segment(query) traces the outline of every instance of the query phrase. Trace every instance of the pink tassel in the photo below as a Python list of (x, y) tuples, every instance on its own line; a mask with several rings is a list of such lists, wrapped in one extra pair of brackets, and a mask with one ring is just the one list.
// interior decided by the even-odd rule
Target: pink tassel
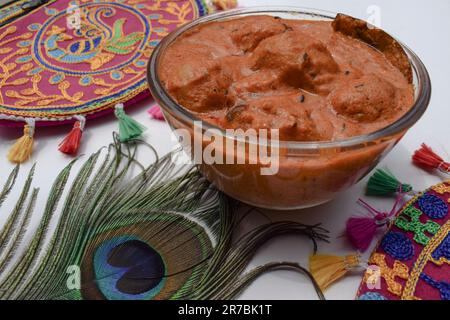
[(347, 235), (349, 239), (353, 246), (362, 252), (364, 252), (368, 249), (374, 238), (379, 226), (374, 218), (364, 217), (352, 217), (347, 221), (346, 228)]
[(163, 114), (159, 106), (155, 105), (156, 106), (152, 106), (148, 111), (148, 114), (154, 119), (164, 121), (165, 119)]
[(350, 241), (354, 247), (364, 253), (368, 249), (374, 238), (379, 228), (383, 228), (387, 225), (398, 210), (399, 204), (402, 204), (403, 193), (401, 191), (392, 209), (389, 213), (378, 211), (362, 199), (358, 199), (358, 203), (366, 209), (371, 216), (367, 217), (353, 217), (348, 220), (346, 226), (346, 232)]

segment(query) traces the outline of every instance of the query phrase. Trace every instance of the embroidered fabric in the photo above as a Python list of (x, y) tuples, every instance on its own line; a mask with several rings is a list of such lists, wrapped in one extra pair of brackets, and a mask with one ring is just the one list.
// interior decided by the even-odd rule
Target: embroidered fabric
[(357, 298), (361, 300), (446, 300), (450, 299), (450, 221), (448, 212), (450, 204), (450, 181), (435, 186), (411, 199), (400, 211), (369, 260), (369, 266), (358, 291)]
[(118, 103), (124, 103), (149, 95), (146, 83), (146, 66), (153, 49), (165, 35), (179, 26), (208, 12), (207, 5), (201, 0), (164, 1), (160, 0), (106, 0), (96, 1), (81, 0), (77, 1), (56, 1), (40, 7), (10, 23), (0, 29), (0, 116), (12, 121), (22, 118), (33, 118), (40, 122), (72, 120), (74, 115), (83, 115), (89, 117), (113, 107)]

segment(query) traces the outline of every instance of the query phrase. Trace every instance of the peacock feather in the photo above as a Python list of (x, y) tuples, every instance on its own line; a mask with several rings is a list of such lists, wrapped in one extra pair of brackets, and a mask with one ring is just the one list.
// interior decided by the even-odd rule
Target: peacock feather
[[(122, 146), (116, 139), (105, 151), (100, 150), (85, 161), (69, 186), (70, 173), (76, 159), (61, 171), (54, 182), (39, 224), (22, 253), (17, 251), (26, 231), (39, 190), (31, 188), (35, 166), (30, 171), (20, 196), (0, 234), (0, 299), (233, 299), (260, 274), (277, 269), (287, 269), (301, 272), (310, 278), (320, 298), (324, 298), (315, 281), (303, 267), (294, 263), (271, 263), (244, 273), (246, 267), (258, 248), (271, 238), (288, 233), (304, 234), (312, 240), (316, 251), (316, 240), (327, 241), (327, 232), (320, 225), (310, 226), (292, 222), (277, 222), (260, 225), (236, 240), (234, 234), (239, 221), (234, 213), (238, 205), (210, 185), (201, 175), (195, 167), (174, 165), (171, 153), (146, 168), (134, 159), (139, 146)], [(0, 194), (0, 207), (14, 185), (20, 169), (15, 167)], [(55, 213), (63, 197), (64, 201), (59, 217)], [(54, 220), (57, 225), (50, 238), (50, 225)], [(132, 174), (137, 168), (141, 169), (138, 174)]]

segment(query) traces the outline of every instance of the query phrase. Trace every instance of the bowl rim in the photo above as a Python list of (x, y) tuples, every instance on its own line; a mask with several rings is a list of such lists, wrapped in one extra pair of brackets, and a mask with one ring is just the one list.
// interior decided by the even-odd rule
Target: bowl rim
[[(188, 122), (201, 121), (204, 130), (210, 129), (221, 133), (225, 138), (245, 142), (245, 138), (227, 134), (225, 129), (206, 122), (176, 102), (169, 94), (160, 81), (158, 74), (158, 68), (161, 57), (161, 52), (165, 49), (182, 34), (192, 28), (204, 23), (250, 15), (283, 13), (303, 15), (308, 15), (312, 17), (324, 18), (328, 20), (334, 19), (337, 13), (330, 11), (305, 7), (289, 6), (256, 6), (225, 11), (208, 15), (194, 20), (173, 31), (163, 39), (153, 51), (147, 66), (147, 79), (151, 93), (161, 107), (175, 113), (184, 120)], [(409, 59), (413, 73), (414, 78), (417, 78), (417, 85), (414, 89), (415, 93), (415, 100), (413, 106), (398, 120), (383, 128), (371, 133), (339, 140), (306, 142), (296, 141), (279, 141), (278, 146), (282, 148), (293, 149), (305, 149), (309, 150), (348, 147), (353, 147), (396, 135), (406, 131), (410, 128), (423, 116), (429, 105), (431, 97), (432, 88), (429, 74), (425, 66), (418, 56), (407, 46), (397, 39), (393, 37), (402, 47)], [(270, 145), (270, 139), (264, 143), (258, 142), (259, 145), (266, 144)]]

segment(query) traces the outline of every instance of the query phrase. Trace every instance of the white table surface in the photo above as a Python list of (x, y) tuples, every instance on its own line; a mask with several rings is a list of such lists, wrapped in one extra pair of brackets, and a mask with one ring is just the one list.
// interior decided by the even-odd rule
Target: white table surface
[[(429, 70), (433, 86), (432, 101), (428, 112), (381, 164), (382, 167), (389, 167), (399, 178), (411, 183), (418, 189), (425, 188), (440, 181), (438, 177), (431, 176), (411, 165), (410, 160), (411, 154), (423, 142), (429, 143), (440, 153), (448, 157), (450, 133), (450, 38), (448, 34), (450, 30), (450, 0), (435, 0), (431, 1), (417, 0), (279, 0), (275, 2), (267, 0), (240, 0), (240, 6), (275, 5), (285, 5), (309, 7), (345, 13), (364, 19), (368, 18), (367, 8), (372, 5), (378, 5), (381, 10), (381, 26), (413, 49), (421, 58)], [(323, 222), (325, 227), (331, 230), (331, 243), (320, 245), (320, 253), (346, 254), (353, 251), (346, 239), (340, 236), (343, 231), (346, 219), (358, 210), (356, 200), (363, 195), (366, 181), (362, 181), (330, 203), (322, 206), (297, 212), (281, 213), (271, 213), (271, 219), (288, 219), (308, 223)], [(67, 164), (70, 159), (57, 151), (58, 144), (70, 128), (69, 127), (37, 129), (35, 151), (30, 162), (24, 164), (18, 182), (18, 186), (23, 182), (27, 171), (34, 161), (38, 164), (34, 182), (34, 186), (40, 186), (41, 191), (36, 207), (36, 213), (31, 222), (30, 230), (36, 226), (45, 203), (45, 196), (58, 172)], [(263, 276), (248, 288), (241, 298), (246, 299), (317, 299), (312, 286), (305, 278), (297, 274), (284, 271), (278, 271)], [(263, 247), (255, 257), (249, 267), (272, 261), (296, 261), (306, 266), (311, 249), (310, 242), (300, 237), (286, 236), (272, 241)], [(165, 123), (149, 119), (146, 111), (153, 102), (147, 101), (132, 109), (129, 113), (149, 128), (144, 138), (155, 147), (161, 155), (170, 151), (173, 145), (169, 135), (169, 128)], [(81, 153), (90, 154), (111, 141), (112, 130), (117, 130), (117, 123), (112, 115), (99, 120), (89, 122), (85, 133)], [(0, 183), (3, 183), (13, 166), (6, 160), (6, 153), (14, 139), (22, 135), (22, 129), (0, 128)], [(361, 278), (361, 273), (354, 273), (329, 289), (326, 293), (327, 299), (353, 299)], [(12, 207), (12, 201), (18, 197), (21, 188), (15, 188), (4, 207), (0, 211), (0, 226), (4, 223), (8, 209)], [(391, 209), (392, 200), (370, 199), (378, 208)], [(245, 221), (245, 227), (249, 228), (262, 219), (258, 217)], [(25, 240), (30, 238), (30, 231)]]

